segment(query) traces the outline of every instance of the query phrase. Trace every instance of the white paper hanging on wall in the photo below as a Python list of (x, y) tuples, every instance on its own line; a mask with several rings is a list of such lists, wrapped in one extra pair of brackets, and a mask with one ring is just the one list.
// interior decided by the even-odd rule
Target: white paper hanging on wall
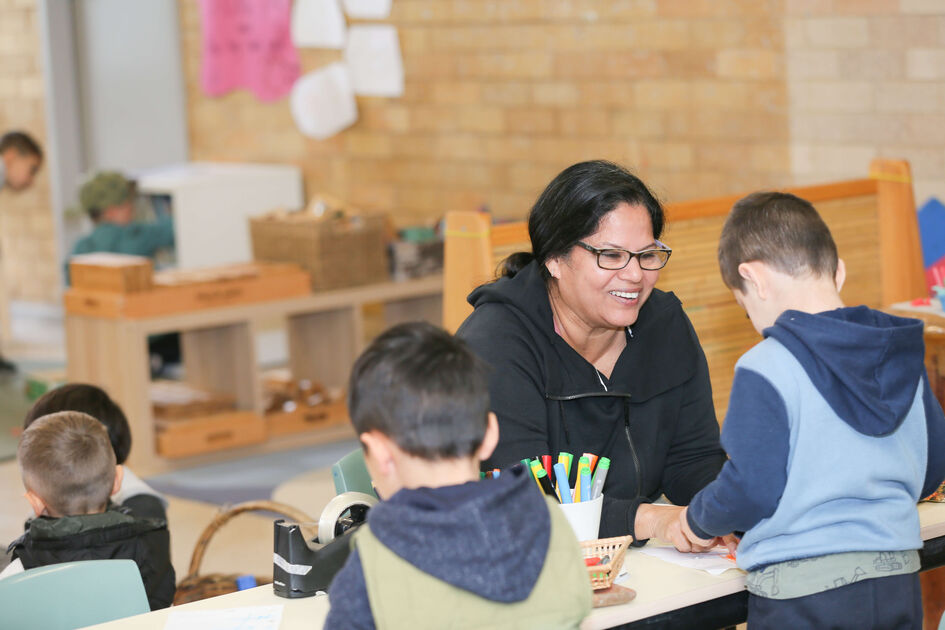
[(348, 39), (345, 50), (345, 60), (351, 73), (352, 83), (355, 93), (359, 95), (395, 97), (402, 96), (404, 91), (404, 72), (396, 27), (388, 25), (354, 25), (349, 28)]
[(337, 0), (295, 0), (291, 18), (291, 31), (293, 43), (298, 47), (309, 47), (343, 49), (345, 42), (346, 21)]
[(361, 19), (383, 19), (389, 17), (392, 0), (343, 0), (345, 11), (349, 17)]
[(320, 140), (325, 139), (352, 125), (358, 119), (358, 113), (348, 69), (343, 63), (337, 62), (321, 68), (300, 78), (293, 87), (290, 99), (290, 108), (296, 124), (304, 135)]

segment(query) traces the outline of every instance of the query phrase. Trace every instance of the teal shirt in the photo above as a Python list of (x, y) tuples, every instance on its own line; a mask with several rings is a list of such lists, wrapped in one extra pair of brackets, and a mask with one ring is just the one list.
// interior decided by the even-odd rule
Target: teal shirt
[[(100, 252), (117, 253), (150, 257), (153, 258), (157, 250), (174, 246), (174, 234), (172, 216), (160, 213), (156, 222), (150, 223), (135, 222), (125, 225), (103, 222), (96, 225), (93, 231), (79, 240), (74, 247), (72, 255)], [(66, 267), (66, 277), (68, 283), (68, 261)]]

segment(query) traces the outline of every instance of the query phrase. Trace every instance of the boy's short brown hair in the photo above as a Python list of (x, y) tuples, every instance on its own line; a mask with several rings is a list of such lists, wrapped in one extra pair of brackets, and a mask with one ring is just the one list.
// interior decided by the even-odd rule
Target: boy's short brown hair
[(795, 277), (807, 274), (824, 277), (835, 278), (838, 265), (837, 249), (829, 229), (811, 203), (792, 194), (779, 192), (757, 192), (747, 196), (735, 203), (723, 227), (718, 246), (718, 259), (723, 280), (730, 289), (744, 291), (744, 280), (737, 269), (742, 262), (761, 261), (781, 272)]
[(42, 499), (54, 516), (94, 513), (104, 511), (114, 483), (116, 459), (105, 428), (99, 421), (84, 413), (72, 411), (63, 411), (38, 418), (24, 430), (18, 446), (17, 457), (24, 485)]

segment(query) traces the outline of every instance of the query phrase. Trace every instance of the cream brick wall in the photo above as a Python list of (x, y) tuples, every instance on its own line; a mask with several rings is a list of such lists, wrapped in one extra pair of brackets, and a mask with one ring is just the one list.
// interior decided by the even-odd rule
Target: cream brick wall
[[(42, 168), (31, 189), (17, 195), (7, 190), (0, 193), (0, 253), (8, 298), (52, 302), (59, 299), (60, 267), (57, 254), (53, 219), (50, 206), (50, 190), (46, 169)], [(44, 88), (40, 56), (40, 41), (36, 17), (36, 0), (0, 0), (0, 133), (12, 129), (24, 129), (43, 144), (45, 139)]]
[(931, 194), (945, 199), (945, 1), (895, 0), (812, 2), (805, 0), (787, 0), (785, 7), (786, 81), (790, 104), (790, 146), (792, 175), (800, 183), (863, 175), (863, 161), (875, 156), (908, 158), (912, 164), (917, 202), (921, 205)]
[[(435, 219), (450, 209), (470, 209), (486, 203), (499, 217), (523, 217), (539, 192), (558, 171), (577, 160), (600, 158), (614, 159), (638, 171), (667, 201), (694, 198), (789, 182), (788, 101), (784, 75), (782, 16), (777, 3), (701, 0), (395, 0), (389, 22), (397, 26), (404, 57), (406, 84), (402, 99), (358, 98), (360, 118), (354, 127), (324, 142), (303, 139), (295, 130), (285, 101), (263, 105), (242, 92), (210, 100), (199, 88), (201, 34), (197, 6), (190, 0), (179, 0), (190, 111), (190, 139), (193, 159), (295, 162), (304, 168), (307, 192), (327, 191), (366, 207), (391, 211), (398, 224)], [(341, 56), (336, 52), (301, 50), (303, 71), (310, 71)], [(272, 135), (293, 139), (282, 149)]]

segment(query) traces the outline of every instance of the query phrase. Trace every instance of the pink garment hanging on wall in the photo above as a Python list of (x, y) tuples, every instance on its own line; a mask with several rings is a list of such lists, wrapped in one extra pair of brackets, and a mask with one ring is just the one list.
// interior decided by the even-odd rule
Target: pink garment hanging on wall
[(246, 87), (262, 101), (272, 101), (287, 96), (300, 73), (298, 54), (292, 43), (290, 33), (291, 0), (200, 0), (203, 36), (202, 87), (209, 96), (219, 96), (235, 89)]

